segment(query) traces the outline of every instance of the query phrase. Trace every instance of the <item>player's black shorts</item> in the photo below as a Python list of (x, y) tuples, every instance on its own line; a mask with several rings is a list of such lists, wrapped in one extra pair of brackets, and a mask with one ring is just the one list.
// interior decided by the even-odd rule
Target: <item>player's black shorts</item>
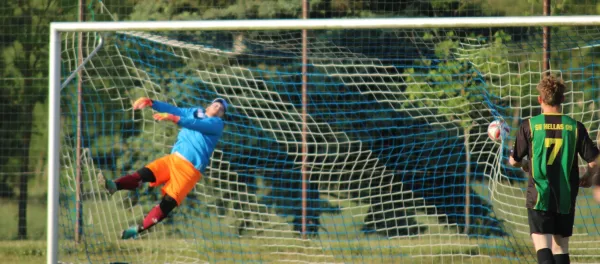
[(549, 212), (536, 210), (528, 208), (528, 220), (530, 229), (530, 233), (560, 235), (564, 237), (568, 237), (572, 236), (575, 215), (574, 212), (569, 214), (561, 214), (554, 212)]

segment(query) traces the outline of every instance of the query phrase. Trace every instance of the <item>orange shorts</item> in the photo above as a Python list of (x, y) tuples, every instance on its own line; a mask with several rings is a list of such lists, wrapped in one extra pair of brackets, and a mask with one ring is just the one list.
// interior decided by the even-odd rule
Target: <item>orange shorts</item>
[(180, 205), (187, 195), (194, 187), (201, 177), (201, 173), (188, 161), (181, 157), (175, 154), (171, 154), (155, 160), (146, 166), (146, 167), (152, 171), (156, 179), (155, 182), (150, 183), (150, 187), (155, 187), (164, 184), (162, 191), (163, 195), (167, 194), (176, 200), (178, 205)]

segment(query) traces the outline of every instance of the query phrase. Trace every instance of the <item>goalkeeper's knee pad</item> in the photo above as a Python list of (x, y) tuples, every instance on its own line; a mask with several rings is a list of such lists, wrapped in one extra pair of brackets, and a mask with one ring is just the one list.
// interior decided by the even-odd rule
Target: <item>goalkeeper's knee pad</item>
[(167, 216), (174, 208), (178, 206), (176, 200), (170, 196), (169, 195), (165, 195), (162, 200), (159, 206), (164, 215)]
[(144, 167), (140, 169), (136, 172), (140, 175), (142, 181), (145, 182), (155, 182), (156, 180), (154, 173), (148, 168), (146, 167)]

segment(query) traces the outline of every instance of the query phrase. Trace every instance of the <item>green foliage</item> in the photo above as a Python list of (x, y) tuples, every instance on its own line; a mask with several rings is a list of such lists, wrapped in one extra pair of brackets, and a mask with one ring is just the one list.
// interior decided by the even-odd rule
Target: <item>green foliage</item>
[(405, 107), (409, 108), (416, 107), (423, 107), (435, 109), (436, 113), (445, 117), (449, 121), (457, 122), (462, 127), (469, 127), (472, 121), (471, 113), (477, 110), (472, 102), (479, 99), (475, 96), (471, 95), (481, 89), (481, 83), (476, 80), (477, 76), (468, 60), (464, 60), (455, 58), (456, 51), (459, 47), (459, 41), (452, 39), (453, 35), (451, 32), (447, 35), (448, 39), (437, 44), (435, 48), (435, 59), (431, 58), (423, 58), (420, 65), (424, 70), (417, 70), (414, 68), (407, 69), (407, 73), (411, 75), (406, 79), (407, 87), (405, 92), (409, 100), (405, 103)]
[(271, 0), (264, 1), (262, 0), (250, 0), (248, 1), (236, 1), (236, 3), (223, 8), (217, 7), (210, 8), (202, 14), (202, 19), (243, 19), (266, 18), (298, 18), (301, 13), (301, 1)]
[(600, 9), (600, 3), (597, 3), (597, 1), (581, 0), (563, 0), (561, 1), (551, 1), (552, 13), (554, 15), (567, 15), (571, 14), (584, 15), (596, 15)]
[[(454, 34), (450, 31), (444, 40), (435, 45), (435, 58), (423, 58), (418, 66), (407, 70), (410, 76), (407, 80), (407, 93), (410, 99), (415, 100), (417, 106), (435, 109), (436, 113), (445, 117), (449, 121), (457, 122), (462, 127), (470, 126), (476, 117), (490, 115), (487, 101), (497, 105), (513, 105), (524, 102), (529, 103), (530, 100), (518, 100), (522, 97), (530, 95), (531, 74), (522, 74), (531, 68), (527, 60), (536, 59), (530, 55), (525, 56), (511, 54), (511, 50), (507, 45), (511, 40), (511, 36), (502, 31), (498, 31), (490, 38), (477, 37), (473, 36), (469, 37), (477, 44), (474, 48), (461, 46), (461, 40), (454, 38)], [(434, 35), (425, 35), (423, 39), (430, 39)], [(412, 103), (404, 107), (414, 107)], [(529, 105), (519, 105), (524, 108)], [(514, 99), (518, 102), (510, 102)]]
[[(274, 0), (233, 0), (199, 1), (185, 0), (171, 1), (140, 0), (135, 2), (133, 10), (129, 16), (129, 20), (179, 20), (202, 19), (206, 20), (219, 19), (269, 19), (302, 18), (302, 1)], [(478, 1), (423, 1), (417, 3), (413, 1), (383, 2), (375, 2), (351, 0), (317, 0), (309, 2), (309, 18), (372, 17), (388, 17), (405, 16), (410, 17), (433, 16), (483, 15), (484, 6)], [(107, 5), (117, 5), (110, 0)], [(125, 8), (125, 12), (131, 10)]]
[[(57, 0), (33, 0), (31, 1), (5, 1), (4, 6), (0, 8), (0, 14), (3, 18), (7, 18), (5, 26), (0, 27), (0, 34), (3, 40), (0, 44), (0, 78), (3, 88), (0, 94), (1, 116), (2, 120), (14, 120), (0, 123), (0, 137), (4, 143), (0, 146), (0, 150), (3, 154), (0, 158), (0, 165), (5, 173), (13, 172), (17, 173), (34, 171), (39, 173), (43, 167), (44, 153), (46, 153), (46, 132), (44, 128), (44, 123), (47, 118), (46, 111), (47, 80), (48, 64), (48, 40), (49, 22), (54, 21), (59, 21), (65, 18), (75, 19), (74, 6)], [(13, 190), (14, 186), (2, 186), (3, 184), (18, 183), (17, 177), (7, 178), (0, 176), (0, 189), (8, 188)], [(28, 182), (34, 178), (30, 177)]]

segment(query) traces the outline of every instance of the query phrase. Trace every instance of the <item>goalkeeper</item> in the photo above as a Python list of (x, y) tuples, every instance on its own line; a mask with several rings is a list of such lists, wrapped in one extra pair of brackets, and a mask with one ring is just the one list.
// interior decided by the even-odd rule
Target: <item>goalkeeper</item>
[(141, 233), (165, 219), (174, 208), (180, 205), (199, 180), (207, 165), (214, 149), (223, 132), (224, 124), (222, 118), (226, 111), (228, 104), (223, 98), (216, 98), (205, 110), (200, 107), (192, 108), (180, 108), (161, 102), (152, 100), (148, 98), (140, 98), (133, 103), (133, 109), (138, 110), (149, 106), (159, 113), (154, 114), (153, 118), (158, 121), (170, 121), (182, 127), (170, 154), (153, 161), (146, 166), (131, 174), (123, 176), (115, 180), (105, 179), (101, 173), (98, 177), (100, 185), (106, 189), (111, 195), (119, 190), (134, 190), (141, 186), (143, 182), (149, 182), (151, 187), (163, 185), (162, 190), (163, 196), (162, 201), (149, 212), (140, 225), (131, 227), (122, 232), (122, 239), (135, 238)]
[[(594, 172), (599, 151), (590, 138), (583, 124), (561, 113), (561, 104), (564, 100), (565, 85), (562, 81), (552, 76), (547, 76), (536, 86), (539, 92), (538, 101), (541, 105), (542, 113), (523, 122), (520, 127), (509, 162), (513, 166), (522, 168), (530, 175), (527, 189), (526, 202), (530, 232), (537, 255), (538, 263), (550, 264), (554, 263), (561, 264), (570, 263), (568, 251), (569, 238), (572, 234), (574, 224), (576, 200), (579, 186), (584, 187), (591, 187), (590, 172)], [(578, 155), (587, 162), (589, 167), (585, 175), (580, 179), (578, 165)], [(524, 160), (525, 155), (529, 157), (529, 161)]]

